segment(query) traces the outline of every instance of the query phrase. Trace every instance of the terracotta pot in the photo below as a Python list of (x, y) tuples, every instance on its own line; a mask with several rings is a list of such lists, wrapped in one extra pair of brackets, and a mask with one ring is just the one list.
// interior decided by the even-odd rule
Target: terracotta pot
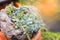
[(42, 40), (41, 33), (40, 29), (37, 34), (31, 39), (33, 40)]
[(0, 33), (0, 40), (9, 40), (1, 31)]
[[(37, 34), (31, 39), (33, 40), (42, 40), (41, 33), (40, 29)], [(0, 33), (0, 40), (9, 40), (9, 38), (7, 38), (1, 31)]]

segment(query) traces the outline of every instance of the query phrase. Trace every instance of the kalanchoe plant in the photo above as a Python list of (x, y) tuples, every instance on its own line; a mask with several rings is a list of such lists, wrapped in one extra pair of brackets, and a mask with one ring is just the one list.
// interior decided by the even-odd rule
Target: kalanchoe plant
[(26, 36), (27, 36), (28, 40), (32, 40), (30, 38), (36, 33), (37, 33), (38, 30), (42, 27), (43, 27), (43, 23), (44, 24), (41, 19), (40, 16), (36, 15), (40, 12), (37, 12), (35, 7), (31, 6), (21, 6), (20, 8), (16, 8), (13, 6), (10, 5), (5, 8), (7, 9), (6, 12), (8, 15), (10, 19), (14, 24), (15, 29), (21, 29)]

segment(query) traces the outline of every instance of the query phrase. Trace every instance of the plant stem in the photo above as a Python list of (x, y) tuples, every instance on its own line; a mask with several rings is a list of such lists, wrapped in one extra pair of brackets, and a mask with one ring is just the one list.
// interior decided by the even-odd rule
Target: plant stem
[(28, 33), (26, 31), (22, 25), (21, 27), (22, 29), (26, 35), (28, 39), (29, 40), (31, 40)]

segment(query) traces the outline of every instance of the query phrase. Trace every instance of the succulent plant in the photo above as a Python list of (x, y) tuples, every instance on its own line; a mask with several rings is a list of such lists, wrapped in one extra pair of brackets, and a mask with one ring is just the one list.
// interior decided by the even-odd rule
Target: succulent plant
[(38, 14), (39, 12), (36, 10), (38, 9), (32, 6), (22, 6), (19, 8), (15, 8), (14, 6), (10, 5), (5, 8), (7, 9), (6, 12), (8, 15), (8, 16), (13, 23), (14, 23), (14, 27), (15, 29), (19, 29), (22, 30), (24, 35), (27, 35), (25, 36), (29, 39), (27, 40), (32, 40), (30, 38), (35, 34), (36, 34), (39, 29), (44, 26), (44, 22), (43, 24), (41, 17), (40, 19), (40, 15), (39, 17)]

